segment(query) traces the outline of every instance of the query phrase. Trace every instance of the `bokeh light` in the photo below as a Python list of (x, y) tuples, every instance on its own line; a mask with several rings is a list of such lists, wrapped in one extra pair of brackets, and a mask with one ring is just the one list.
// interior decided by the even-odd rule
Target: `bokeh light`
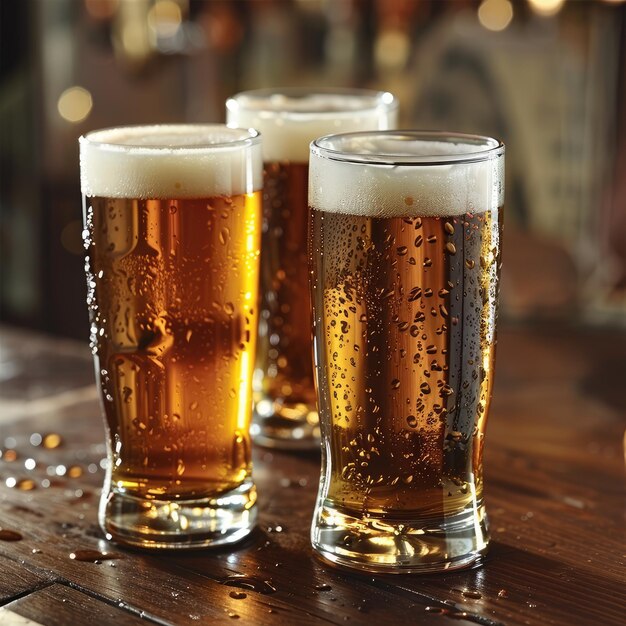
[(86, 119), (90, 113), (93, 105), (92, 97), (90, 92), (82, 87), (78, 86), (72, 86), (64, 91), (60, 96), (57, 103), (57, 108), (61, 117), (67, 121), (73, 123), (77, 123)]
[(513, 17), (513, 6), (509, 0), (484, 0), (479, 7), (478, 12), (478, 19), (482, 26), (491, 31), (501, 31), (507, 28)]
[(181, 7), (173, 0), (158, 0), (153, 7), (149, 10), (147, 18), (149, 26), (153, 29), (157, 36), (165, 38), (172, 37), (176, 34), (182, 23), (182, 14)]
[(410, 40), (407, 34), (400, 30), (394, 30), (390, 29), (382, 32), (377, 39), (375, 43), (375, 57), (377, 65), (387, 69), (401, 68), (407, 64), (410, 51)]
[(564, 4), (565, 0), (528, 0), (529, 3), (533, 11), (538, 14), (544, 16), (552, 16), (558, 13)]

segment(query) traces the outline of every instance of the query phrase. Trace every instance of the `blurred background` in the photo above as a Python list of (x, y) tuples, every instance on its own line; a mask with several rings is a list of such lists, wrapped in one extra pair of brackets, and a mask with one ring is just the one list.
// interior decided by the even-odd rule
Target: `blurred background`
[(119, 124), (224, 121), (224, 99), (238, 90), (284, 86), (365, 87), (393, 91), (401, 102), (401, 127), (453, 130), (497, 136), (507, 143), (506, 216), (501, 316), (510, 323), (549, 319), (570, 323), (626, 325), (626, 2), (615, 0), (26, 0), (1, 1), (0, 10), (0, 321), (86, 340), (88, 336), (83, 259), (77, 137), (90, 130)]

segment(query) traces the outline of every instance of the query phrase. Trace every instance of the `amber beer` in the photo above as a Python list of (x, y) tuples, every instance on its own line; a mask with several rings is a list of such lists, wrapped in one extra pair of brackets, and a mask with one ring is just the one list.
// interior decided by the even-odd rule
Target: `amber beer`
[(161, 126), (123, 128), (94, 132), (81, 139), (81, 175), (84, 198), (85, 247), (92, 348), (108, 431), (109, 465), (99, 518), (105, 531), (120, 542), (147, 547), (194, 547), (235, 541), (249, 532), (256, 516), (250, 454), (251, 383), (257, 330), (257, 288), (260, 239), (262, 168), (258, 133), (217, 126)]
[(322, 480), (311, 534), (314, 548), (332, 562), (371, 571), (420, 572), (462, 567), (479, 562), (488, 544), (487, 521), (483, 503), (482, 451), (493, 381), (502, 217), (504, 147), (495, 140), (470, 136), (404, 132), (338, 135), (315, 141), (311, 149), (311, 260), (318, 388), (323, 444)]
[(254, 385), (255, 406), (252, 433), (257, 442), (268, 446), (290, 448), (317, 448), (319, 444), (319, 424), (313, 380), (310, 303), (309, 298), (307, 250), (308, 206), (308, 168), (309, 144), (314, 138), (332, 132), (396, 128), (397, 102), (391, 94), (364, 90), (323, 90), (284, 89), (242, 92), (227, 101), (227, 121), (229, 125), (257, 128), (263, 136), (264, 171), (264, 205), (259, 338)]

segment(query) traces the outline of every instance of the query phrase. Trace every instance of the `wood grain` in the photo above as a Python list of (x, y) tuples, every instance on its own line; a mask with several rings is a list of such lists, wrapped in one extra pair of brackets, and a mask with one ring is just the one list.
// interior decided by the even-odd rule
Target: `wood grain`
[[(395, 624), (409, 621), (422, 624), (475, 623), (491, 626), (621, 624), (626, 598), (624, 571), (624, 525), (623, 439), (626, 404), (620, 388), (626, 367), (626, 337), (608, 331), (542, 327), (514, 328), (500, 334), (497, 381), (486, 445), (486, 490), (493, 542), (487, 565), (474, 570), (427, 576), (363, 576), (328, 567), (312, 555), (308, 535), (319, 472), (319, 455), (254, 450), (255, 479), (259, 487), (260, 528), (237, 549), (156, 554), (121, 549), (104, 541), (96, 523), (97, 498), (102, 478), (103, 434), (97, 402), (87, 399), (44, 413), (25, 413), (26, 417), (1, 426), (0, 438), (14, 438), (20, 461), (0, 462), (0, 525), (22, 530), (24, 541), (0, 544), (0, 554), (13, 570), (26, 571), (24, 591), (41, 581), (57, 580), (81, 590), (80, 595), (111, 607), (122, 601), (125, 615), (136, 616), (143, 610), (147, 618), (160, 623), (195, 624), (207, 621), (258, 624)], [(233, 589), (220, 583), (231, 573), (241, 573), (272, 581), (278, 592), (267, 596), (248, 590), (244, 599), (230, 597)], [(69, 552), (82, 547), (117, 551), (123, 557), (100, 565), (70, 561)], [(64, 444), (54, 451), (30, 445), (29, 434), (54, 430), (64, 435)], [(30, 492), (6, 488), (6, 478), (33, 477), (38, 487)], [(50, 476), (48, 468), (78, 464), (85, 470), (81, 477)], [(32, 457), (39, 463), (34, 470), (25, 470), (23, 460)], [(42, 590), (54, 595), (59, 585)], [(47, 479), (54, 483), (46, 489), (40, 484)], [(72, 623), (85, 623), (79, 613)], [(448, 611), (439, 614), (426, 608)]]
[(44, 587), (52, 583), (54, 576), (40, 572), (32, 571), (23, 564), (15, 562), (4, 556), (0, 556), (0, 606), (25, 595), (33, 591)]
[[(89, 623), (101, 625), (133, 626), (152, 621), (145, 615), (135, 615), (121, 607), (105, 603), (77, 590), (61, 584), (54, 584), (46, 588), (14, 601), (4, 607), (5, 610), (10, 611), (45, 626), (66, 626), (70, 624), (78, 624)], [(3, 616), (0, 612), (0, 624)]]

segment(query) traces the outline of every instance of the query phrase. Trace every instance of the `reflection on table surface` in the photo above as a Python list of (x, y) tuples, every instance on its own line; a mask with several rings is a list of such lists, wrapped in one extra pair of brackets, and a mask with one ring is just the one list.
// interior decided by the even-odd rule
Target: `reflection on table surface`
[(499, 339), (495, 397), (487, 433), (486, 460), (486, 496), (493, 540), (487, 564), (480, 569), (428, 576), (362, 576), (325, 567), (312, 555), (308, 535), (319, 471), (319, 455), (254, 449), (255, 479), (259, 487), (260, 527), (240, 548), (207, 552), (152, 554), (125, 550), (104, 540), (96, 522), (97, 502), (105, 464), (102, 425), (87, 344), (62, 341), (7, 327), (1, 328), (0, 437), (0, 528), (0, 561), (4, 574), (0, 580), (0, 621), (8, 611), (42, 624), (91, 624), (95, 613), (101, 623), (127, 623), (192, 624), (211, 620), (255, 624), (396, 623), (410, 615), (423, 624), (441, 624), (443, 618), (489, 625), (619, 623), (624, 605), (622, 528), (624, 404), (620, 381), (626, 368), (626, 336), (606, 330), (543, 326), (501, 328)]

